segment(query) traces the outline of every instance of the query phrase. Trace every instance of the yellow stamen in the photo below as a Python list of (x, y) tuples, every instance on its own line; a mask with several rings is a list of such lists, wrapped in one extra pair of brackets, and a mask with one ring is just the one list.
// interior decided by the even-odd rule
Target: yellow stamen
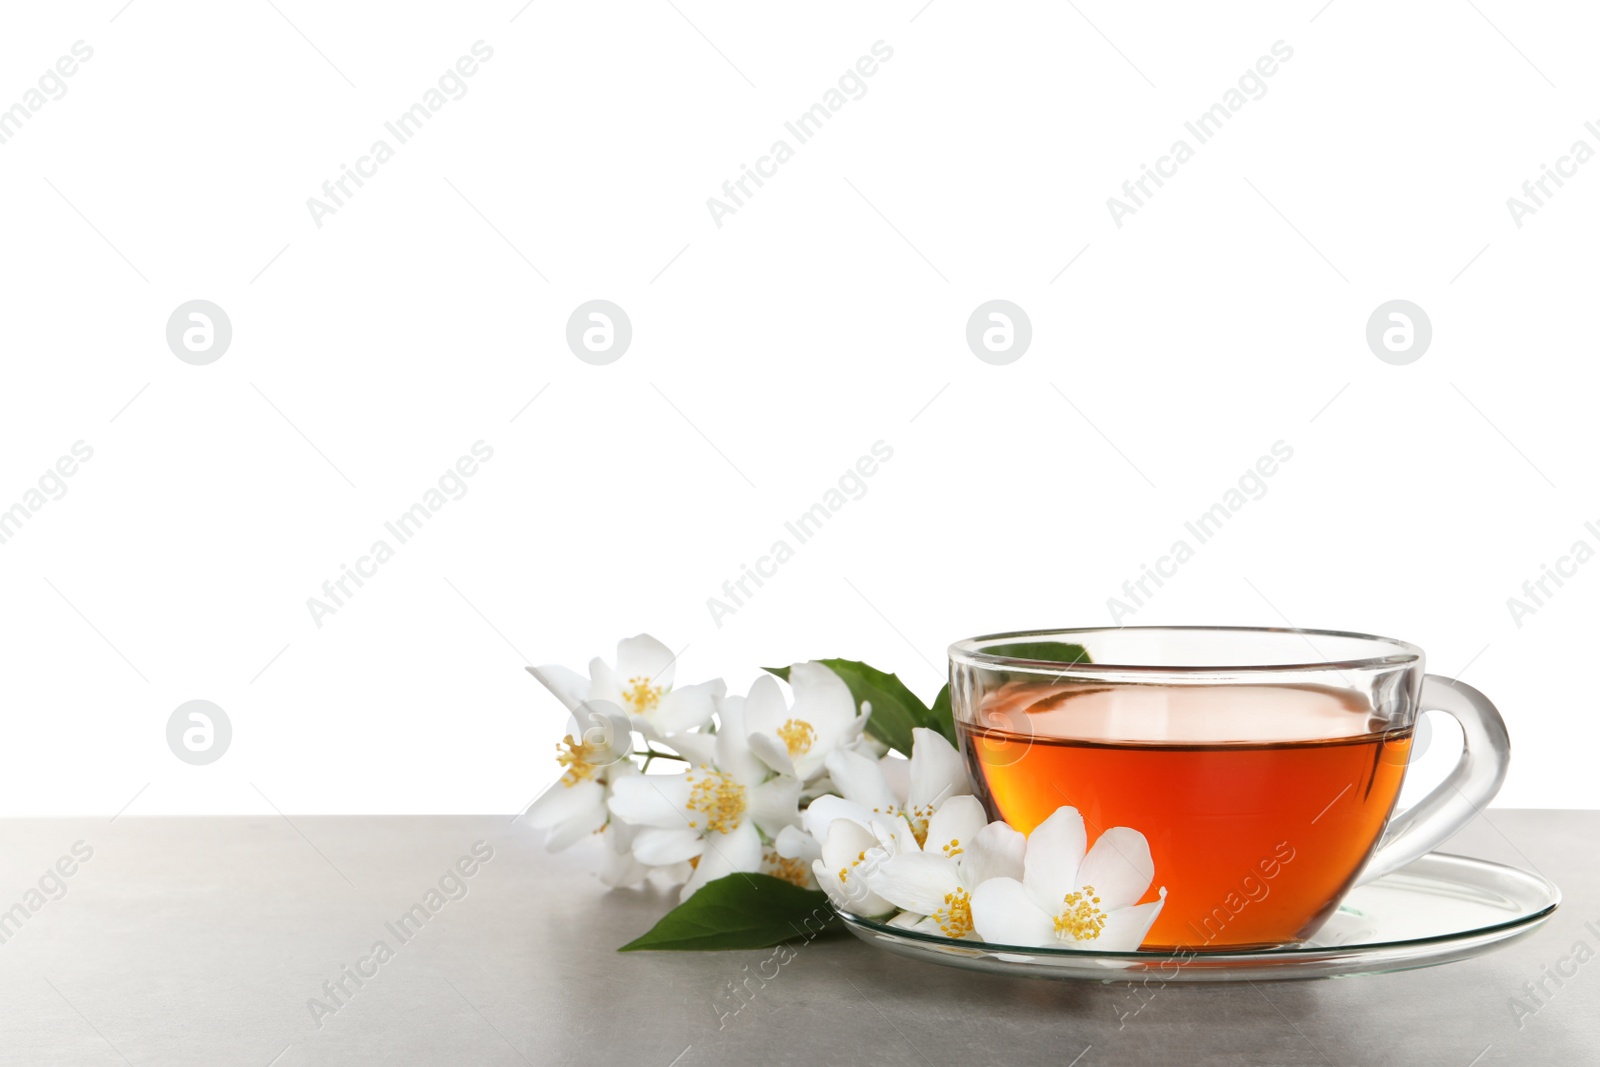
[(839, 879), (841, 883), (847, 882), (848, 872), (861, 864), (866, 858), (866, 851), (863, 850), (858, 853), (858, 857), (850, 863), (849, 868), (841, 868), (839, 871)]
[(1085, 885), (1082, 890), (1067, 894), (1062, 900), (1066, 907), (1054, 920), (1054, 929), (1059, 940), (1066, 941), (1070, 940), (1085, 941), (1098, 939), (1106, 923), (1106, 915), (1098, 906), (1101, 902), (1092, 885)]
[(741, 822), (747, 807), (747, 788), (721, 772), (704, 770), (698, 781), (691, 776), (686, 779), (692, 785), (687, 807), (706, 816), (706, 830), (727, 834), (737, 828)]
[(766, 850), (763, 856), (766, 873), (803, 888), (809, 888), (811, 884), (810, 872), (800, 860), (781, 857), (775, 850)]
[(663, 687), (651, 686), (649, 678), (636, 676), (629, 679), (629, 686), (623, 690), (623, 698), (635, 714), (642, 714), (656, 707), (663, 693)]
[(952, 858), (965, 852), (961, 845), (959, 839), (953, 839), (947, 844), (942, 846), (942, 850), (947, 858)]
[(958, 939), (973, 931), (970, 896), (967, 890), (959, 888), (944, 896), (945, 907), (935, 911), (932, 916), (947, 937)]
[(566, 769), (560, 780), (566, 788), (571, 788), (583, 780), (591, 778), (599, 766), (591, 761), (604, 746), (575, 741), (569, 733), (556, 745), (558, 752), (557, 760), (560, 765)]
[(779, 738), (784, 741), (789, 754), (793, 758), (804, 754), (812, 748), (816, 735), (814, 727), (806, 721), (790, 718), (776, 731)]
[(893, 806), (887, 809), (874, 808), (873, 812), (885, 814), (890, 817), (901, 816), (906, 818), (919, 847), (925, 847), (929, 826), (929, 822), (934, 812), (932, 804), (908, 808)]

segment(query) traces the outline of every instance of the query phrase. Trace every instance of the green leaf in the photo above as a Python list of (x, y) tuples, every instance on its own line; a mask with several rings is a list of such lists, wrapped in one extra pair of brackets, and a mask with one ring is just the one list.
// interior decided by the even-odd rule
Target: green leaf
[(1080, 644), (1052, 641), (1035, 641), (1031, 642), (1017, 642), (984, 646), (982, 650), (985, 654), (1014, 658), (1065, 664), (1088, 663), (1092, 661), (1086, 649)]
[[(871, 702), (871, 715), (865, 732), (906, 756), (910, 757), (913, 741), (912, 729), (919, 727), (931, 728), (943, 732), (931, 711), (893, 674), (883, 672), (857, 661), (836, 658), (819, 660), (843, 679), (857, 703)], [(763, 668), (787, 682), (789, 668)]]
[[(1093, 662), (1083, 645), (1059, 641), (1044, 640), (1040, 641), (1023, 641), (997, 644), (984, 647), (982, 651), (987, 654), (1043, 663), (1053, 663), (1065, 666)], [(1037, 666), (1026, 670), (1007, 671), (1002, 668), (993, 680), (998, 683), (1016, 682), (1023, 683), (1037, 683), (1042, 679)]]
[(938, 693), (929, 712), (933, 727), (945, 735), (955, 745), (957, 740), (948, 683)]
[(807, 890), (771, 875), (735, 873), (708, 883), (660, 919), (652, 929), (617, 951), (660, 950), (696, 951), (758, 949), (798, 939), (810, 940), (819, 935), (843, 932), (843, 928), (825, 894), (818, 890)]

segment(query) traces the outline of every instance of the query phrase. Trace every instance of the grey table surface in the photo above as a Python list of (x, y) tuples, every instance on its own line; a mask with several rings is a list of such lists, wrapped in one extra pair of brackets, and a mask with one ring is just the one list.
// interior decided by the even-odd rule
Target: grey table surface
[[(662, 890), (606, 892), (592, 872), (597, 856), (583, 847), (550, 856), (533, 833), (505, 816), (38, 819), (0, 821), (0, 907), (39, 905), (26, 919), (0, 920), (0, 1064), (204, 1065), (625, 1063), (634, 1067), (688, 1067), (707, 1063), (1167, 1065), (1468, 1065), (1600, 1063), (1600, 962), (1586, 961), (1558, 987), (1545, 976), (1581, 942), (1599, 951), (1600, 867), (1600, 812), (1493, 810), (1462, 832), (1447, 850), (1536, 868), (1562, 886), (1565, 903), (1535, 936), (1479, 959), (1418, 971), (1334, 980), (1161, 987), (1145, 1001), (1129, 985), (997, 978), (896, 957), (850, 938), (808, 942), (742, 1001), (733, 992), (772, 952), (618, 954), (614, 948), (647, 929), (672, 901)], [(444, 880), (436, 914), (402, 940), (390, 926)], [(1548, 994), (1533, 1015), (1518, 1019), (1511, 1000), (1543, 977)], [(471, 878), (446, 878), (464, 857)], [(390, 946), (387, 960), (373, 958), (377, 941)], [(337, 1002), (323, 987), (344, 978)]]

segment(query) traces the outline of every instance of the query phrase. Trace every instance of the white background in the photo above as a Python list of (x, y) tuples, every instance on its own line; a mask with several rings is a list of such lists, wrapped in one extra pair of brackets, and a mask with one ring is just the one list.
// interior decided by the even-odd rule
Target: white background
[[(931, 698), (949, 640), (1001, 629), (1110, 623), (1107, 602), (1280, 439), (1295, 458), (1129, 622), (1297, 625), (1398, 635), (1499, 702), (1516, 750), (1501, 805), (1595, 806), (1594, 619), (1600, 564), (1590, 564), (1518, 628), (1505, 602), (1600, 519), (1593, 478), (1593, 258), (1600, 162), (1590, 163), (1519, 230), (1505, 202), (1600, 119), (1592, 11), (1490, 2), (1246, 4), (1228, 10), (1041, 4), (613, 4), (329, 5), (107, 0), (97, 4), (8, 6), (0, 36), (0, 108), (12, 105), (79, 39), (95, 54), (0, 150), (5, 388), (0, 393), (0, 508), (12, 505), (79, 439), (95, 456), (0, 551), (4, 692), (0, 811), (13, 813), (308, 812), (515, 811), (551, 780), (564, 713), (522, 670), (526, 662), (582, 665), (640, 630), (681, 649), (680, 683), (723, 674), (741, 691), (760, 665), (840, 654), (893, 670)], [(305, 604), (480, 439), (495, 457), (338, 612), (316, 627)], [(894, 458), (740, 611), (715, 625), (706, 604), (880, 439)], [(1121, 229), (1105, 205), (1281, 39), (1294, 58)], [(881, 39), (894, 57), (738, 212), (716, 227), (705, 205)], [(320, 229), (305, 206), (480, 39), (494, 57)], [(618, 302), (633, 320), (633, 346), (610, 367), (580, 363), (563, 340), (568, 315), (593, 297)], [(982, 364), (965, 346), (967, 316), (993, 297), (1016, 301), (1032, 317), (1033, 346), (1011, 366)], [(1395, 297), (1418, 302), (1433, 320), (1433, 346), (1409, 367), (1380, 363), (1364, 342), (1367, 316)], [(196, 697), (226, 708), (235, 736), (220, 762), (191, 768), (166, 749), (167, 716)], [(174, 307), (202, 297), (231, 316), (232, 347), (208, 367), (176, 360), (163, 335)]]

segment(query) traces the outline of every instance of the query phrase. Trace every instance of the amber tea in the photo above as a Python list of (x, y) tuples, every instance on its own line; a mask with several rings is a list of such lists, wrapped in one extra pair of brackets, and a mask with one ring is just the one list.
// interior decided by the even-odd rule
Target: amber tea
[(1244, 948), (1292, 943), (1314, 934), (1356, 879), (1391, 815), (1410, 753), (1412, 726), (1385, 729), (1360, 695), (1315, 685), (1136, 685), (1006, 683), (981, 698), (975, 721), (957, 724), (975, 790), (994, 816), (1026, 833), (1064, 804), (1080, 809), (1092, 839), (1109, 827), (1128, 826), (1147, 838), (1156, 873), (1147, 901), (1164, 885), (1169, 896), (1142, 947), (1147, 950)]

